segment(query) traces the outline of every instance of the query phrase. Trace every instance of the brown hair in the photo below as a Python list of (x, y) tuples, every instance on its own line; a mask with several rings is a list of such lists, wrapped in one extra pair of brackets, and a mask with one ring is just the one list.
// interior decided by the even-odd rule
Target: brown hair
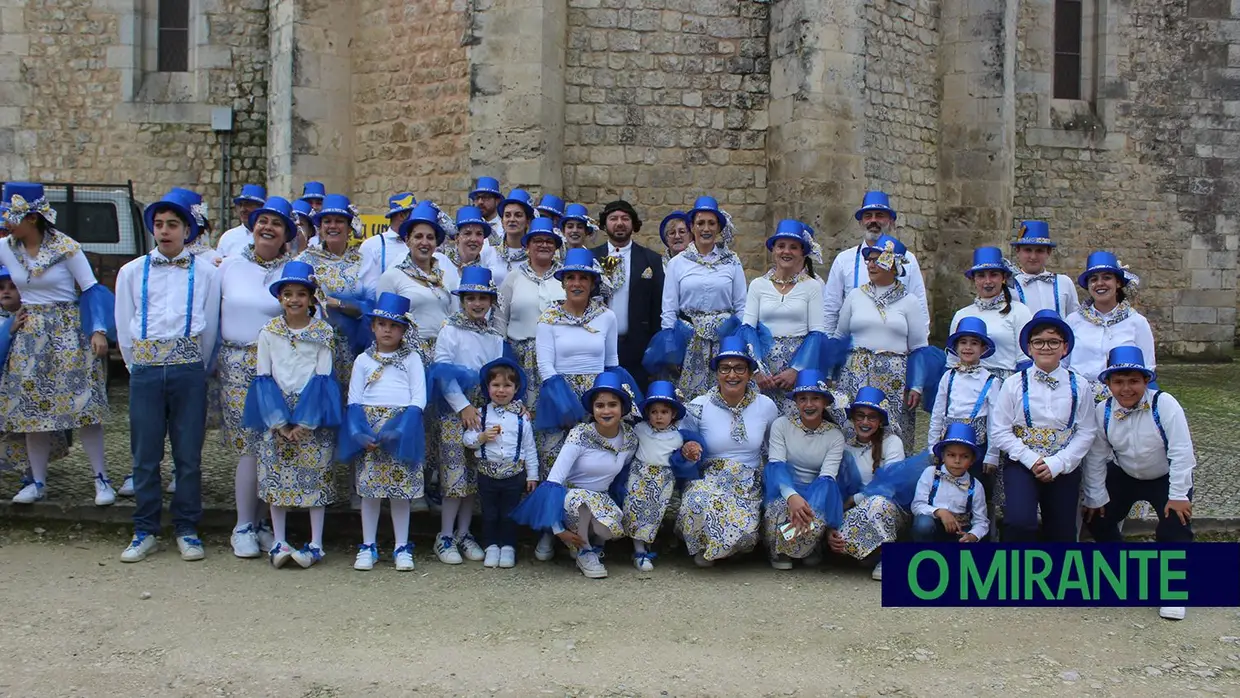
[(880, 425), (875, 431), (871, 440), (872, 460), (872, 472), (876, 472), (882, 466), (884, 448), (883, 443), (886, 433), (885, 425)]
[(498, 377), (505, 377), (515, 385), (519, 385), (518, 374), (512, 367), (504, 365), (498, 365), (490, 368), (487, 373), (486, 378), (488, 385)]

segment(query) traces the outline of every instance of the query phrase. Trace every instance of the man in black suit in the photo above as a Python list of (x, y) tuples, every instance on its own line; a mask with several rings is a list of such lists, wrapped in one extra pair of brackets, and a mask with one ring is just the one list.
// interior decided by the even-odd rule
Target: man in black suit
[(642, 223), (633, 206), (622, 199), (606, 204), (599, 218), (609, 242), (591, 249), (594, 256), (609, 273), (613, 288), (610, 305), (618, 320), (618, 352), (620, 365), (631, 373), (643, 391), (648, 387), (650, 378), (640, 363), (647, 346), (660, 327), (664, 274), (661, 256), (652, 250), (632, 242), (632, 235), (640, 231)]

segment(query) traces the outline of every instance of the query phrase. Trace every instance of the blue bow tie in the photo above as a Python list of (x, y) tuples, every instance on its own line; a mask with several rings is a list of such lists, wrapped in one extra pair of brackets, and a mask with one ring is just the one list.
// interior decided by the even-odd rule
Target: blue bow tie
[(1060, 384), (1059, 380), (1046, 373), (1037, 370), (1034, 375), (1035, 379), (1048, 387), (1052, 390), (1056, 390)]

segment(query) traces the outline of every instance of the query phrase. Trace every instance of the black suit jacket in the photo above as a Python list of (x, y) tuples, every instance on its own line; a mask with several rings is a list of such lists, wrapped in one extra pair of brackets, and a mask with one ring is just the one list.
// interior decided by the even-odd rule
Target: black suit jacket
[[(631, 243), (630, 275), (625, 282), (629, 289), (628, 304), (628, 332), (619, 338), (618, 349), (620, 365), (631, 373), (644, 391), (648, 387), (649, 377), (641, 365), (642, 357), (651, 339), (660, 330), (664, 276), (661, 256), (656, 252), (635, 243)], [(609, 245), (605, 244), (591, 249), (595, 258), (600, 260), (609, 254)]]

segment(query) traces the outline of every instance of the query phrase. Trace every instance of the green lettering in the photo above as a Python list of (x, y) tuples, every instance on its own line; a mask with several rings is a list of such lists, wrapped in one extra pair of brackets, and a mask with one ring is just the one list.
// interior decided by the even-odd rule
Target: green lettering
[(961, 551), (961, 565), (962, 569), (960, 591), (960, 597), (962, 601), (970, 599), (970, 589), (975, 590), (974, 600), (987, 600), (996, 581), (1000, 598), (1004, 597), (1006, 577), (1006, 550), (997, 550), (993, 556), (983, 582), (971, 550), (966, 549)]
[[(932, 550), (922, 550), (915, 554), (910, 562), (907, 575), (910, 590), (921, 600), (931, 600), (939, 598), (948, 587), (950, 574), (949, 574), (947, 562), (941, 554)], [(935, 563), (938, 567), (939, 578), (938, 583), (931, 591), (927, 591), (919, 585), (917, 573), (920, 563), (925, 560), (929, 560)]]
[(1118, 577), (1104, 552), (1094, 550), (1092, 556), (1092, 581), (1095, 592), (1095, 599), (1102, 599), (1102, 578), (1106, 579), (1117, 599), (1122, 601), (1127, 599), (1127, 566), (1121, 556)]
[(1090, 600), (1091, 596), (1083, 561), (1081, 551), (1077, 550), (1069, 550), (1062, 568), (1057, 595), (1057, 600), (1063, 601), (1069, 590), (1076, 590), (1080, 595), (1082, 600)]
[(1006, 598), (1001, 598), (1001, 600), (1017, 600), (1021, 598), (1020, 593), (1020, 564), (1021, 556), (1014, 552), (1009, 559), (1010, 567), (1009, 588), (1009, 592)]
[(1158, 556), (1158, 551), (1154, 550), (1133, 550), (1127, 552), (1128, 560), (1136, 560), (1139, 566), (1138, 583), (1138, 599), (1144, 601), (1149, 600), (1149, 584), (1150, 562)]
[(1185, 570), (1170, 570), (1170, 560), (1185, 560), (1186, 552), (1182, 550), (1162, 550), (1159, 555), (1160, 567), (1160, 601), (1185, 601), (1189, 598), (1187, 591), (1172, 591), (1169, 587), (1169, 581), (1185, 581), (1187, 576)]
[[(1024, 559), (1024, 566), (1026, 574), (1023, 599), (1027, 601), (1033, 600), (1034, 596), (1033, 586), (1038, 585), (1042, 598), (1047, 600), (1055, 598), (1046, 582), (1046, 578), (1051, 574), (1053, 564), (1050, 556), (1047, 552), (1040, 550), (1025, 550)], [(1042, 562), (1041, 569), (1035, 570), (1033, 564), (1035, 560)]]

